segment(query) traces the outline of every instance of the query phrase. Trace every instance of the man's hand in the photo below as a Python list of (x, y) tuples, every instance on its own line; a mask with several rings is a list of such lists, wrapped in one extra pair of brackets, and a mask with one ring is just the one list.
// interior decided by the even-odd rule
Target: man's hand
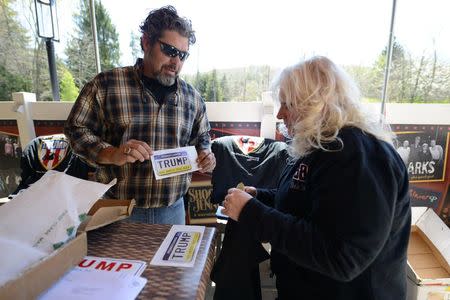
[(127, 163), (133, 163), (137, 161), (143, 162), (144, 160), (148, 160), (153, 153), (153, 151), (148, 144), (142, 141), (132, 139), (117, 147), (108, 147), (100, 151), (97, 157), (97, 162), (101, 164), (113, 164), (119, 166), (121, 166)]
[(207, 149), (203, 149), (198, 152), (197, 165), (198, 163), (199, 169), (200, 167), (199, 172), (204, 173), (210, 172), (214, 169), (216, 164), (216, 160), (214, 155), (211, 151)]
[(223, 202), (224, 210), (223, 208), (222, 213), (228, 216), (233, 220), (238, 221), (241, 212), (243, 208), (246, 204), (253, 196), (243, 191), (236, 188), (232, 188), (228, 190), (228, 193)]

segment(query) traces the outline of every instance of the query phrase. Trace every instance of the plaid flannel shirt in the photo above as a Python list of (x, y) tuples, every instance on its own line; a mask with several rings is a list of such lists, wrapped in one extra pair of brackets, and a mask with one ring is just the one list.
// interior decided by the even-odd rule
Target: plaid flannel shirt
[(148, 143), (153, 150), (171, 149), (195, 144), (197, 151), (210, 148), (209, 124), (206, 113), (206, 106), (199, 93), (190, 85), (178, 78), (176, 92), (167, 97), (162, 105), (158, 104), (150, 92), (146, 90), (141, 79), (142, 75), (143, 62), (140, 58), (134, 66), (119, 68), (98, 74), (94, 79), (85, 85), (72, 109), (65, 126), (65, 133), (69, 138), (73, 151), (97, 167), (96, 174), (96, 181), (106, 183), (117, 177), (117, 184), (108, 191), (105, 196), (118, 199), (135, 199), (138, 207), (151, 208), (167, 206), (172, 204), (186, 193), (191, 180), (191, 174), (186, 174), (159, 180), (155, 180), (151, 161), (147, 160), (143, 162), (129, 163), (122, 166), (95, 164), (97, 156), (102, 149), (111, 146), (118, 146), (131, 139), (141, 140)]

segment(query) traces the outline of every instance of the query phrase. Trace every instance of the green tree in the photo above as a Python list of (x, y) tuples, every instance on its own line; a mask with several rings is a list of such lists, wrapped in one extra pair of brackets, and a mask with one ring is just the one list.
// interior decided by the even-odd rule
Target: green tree
[(50, 76), (48, 64), (48, 58), (46, 48), (45, 40), (36, 36), (34, 39), (33, 55), (32, 66), (33, 90), (38, 100), (48, 101), (52, 101), (53, 99), (51, 88)]
[(136, 34), (132, 32), (130, 34), (130, 46), (132, 53), (133, 60), (136, 61), (142, 54), (142, 50), (140, 44), (140, 37)]
[(369, 94), (369, 88), (370, 90), (372, 84), (371, 73), (371, 67), (369, 66), (357, 65), (346, 65), (348, 66), (343, 66), (347, 73), (355, 80), (359, 87), (363, 96), (363, 97), (368, 98), (375, 99), (375, 101), (380, 100), (381, 91), (375, 93), (373, 93), (377, 95), (374, 97), (370, 97)]
[(91, 36), (86, 36), (82, 38), (74, 37), (69, 41), (65, 51), (67, 57), (66, 64), (71, 73), (73, 74), (76, 85), (80, 88), (87, 82), (91, 79), (96, 75), (95, 60), (95, 52), (93, 45), (93, 41)]
[[(387, 94), (389, 102), (404, 103), (448, 102), (450, 99), (450, 85), (449, 81), (450, 75), (450, 69), (449, 64), (439, 60), (437, 56), (436, 50), (430, 51), (424, 51), (419, 57), (415, 57), (403, 46), (395, 39), (394, 40), (390, 72)], [(384, 48), (370, 70), (366, 70), (358, 73), (359, 77), (355, 76), (360, 84), (364, 96), (371, 98), (381, 98), (381, 92), (384, 81), (387, 48)], [(359, 68), (352, 68), (355, 71)], [(353, 75), (356, 74), (349, 72)]]
[(230, 101), (230, 91), (228, 83), (226, 74), (223, 74), (220, 83), (221, 97), (222, 95), (221, 101)]
[[(109, 15), (105, 8), (100, 1), (95, 1), (95, 5), (96, 17), (98, 36), (99, 48), (101, 63), (102, 70), (106, 70), (119, 66), (120, 54), (119, 36), (114, 25), (113, 24)], [(88, 19), (90, 22), (90, 17)]]
[(27, 32), (31, 38), (31, 48), (29, 48), (29, 58), (30, 62), (28, 68), (25, 69), (29, 72), (32, 82), (32, 87), (31, 92), (35, 93), (38, 100), (52, 100), (52, 96), (47, 54), (45, 40), (38, 36), (37, 27), (37, 22), (35, 12), (35, 4), (33, 0), (22, 0), (20, 3), (20, 8), (21, 14), (27, 23)]
[(28, 46), (29, 40), (26, 29), (21, 25), (17, 18), (17, 14), (12, 8), (13, 2), (8, 0), (0, 0), (0, 64), (1, 68), (0, 73), (0, 101), (11, 100), (11, 92), (24, 91), (30, 92), (31, 88), (31, 54)]
[(206, 92), (207, 80), (206, 75), (203, 75), (199, 72), (197, 72), (195, 76), (195, 79), (188, 80), (197, 90), (205, 100), (205, 101), (209, 101), (208, 100), (206, 97)]
[(215, 69), (208, 73), (206, 84), (206, 92), (205, 90), (206, 96), (205, 94), (206, 101), (214, 102), (218, 102), (219, 96), (218, 88), (219, 86), (217, 78), (217, 72)]
[(70, 72), (64, 65), (60, 65), (58, 74), (59, 80), (60, 96), (62, 101), (67, 101), (71, 102), (75, 101), (78, 95), (79, 91), (75, 84), (74, 78)]
[[(67, 57), (67, 65), (69, 69), (74, 76), (77, 86), (80, 87), (96, 75), (95, 62), (95, 52), (93, 44), (89, 6), (87, 0), (81, 0), (79, 12), (74, 15), (74, 21), (76, 25), (76, 34), (69, 42), (65, 50)], [(102, 70), (107, 70), (119, 65), (120, 53), (120, 47), (118, 38), (118, 34), (115, 27), (112, 23), (110, 16), (100, 1), (95, 1), (95, 10), (98, 38), (100, 61)]]
[(10, 95), (14, 92), (25, 91), (29, 91), (30, 89), (31, 82), (23, 77), (17, 74), (13, 74), (7, 70), (5, 66), (0, 65), (0, 101), (8, 101), (12, 100)]
[[(391, 102), (399, 102), (399, 99), (402, 99), (407, 92), (408, 85), (407, 81), (409, 77), (405, 68), (406, 64), (405, 63), (406, 55), (403, 46), (399, 44), (394, 37), (390, 72), (388, 88), (388, 94)], [(361, 86), (364, 95), (370, 98), (374, 98), (381, 99), (382, 90), (384, 82), (384, 78), (386, 62), (387, 47), (385, 47), (380, 54), (370, 70), (363, 73), (359, 73), (359, 75), (365, 75), (369, 78), (364, 79), (360, 78), (360, 83), (365, 82), (369, 84), (369, 86)]]

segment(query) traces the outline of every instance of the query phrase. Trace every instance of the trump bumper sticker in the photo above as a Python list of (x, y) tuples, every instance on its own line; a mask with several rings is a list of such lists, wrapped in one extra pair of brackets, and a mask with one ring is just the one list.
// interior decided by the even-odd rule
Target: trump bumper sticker
[(173, 225), (150, 263), (152, 265), (183, 267), (193, 267), (197, 256), (204, 232), (205, 228), (204, 226)]
[(194, 252), (198, 244), (201, 233), (199, 232), (187, 232), (179, 231), (175, 233), (169, 246), (163, 256), (163, 261), (184, 262), (188, 263), (193, 260)]
[(151, 160), (155, 176), (157, 180), (165, 178), (193, 172), (199, 169), (196, 162), (197, 156), (196, 148), (193, 146), (179, 148), (166, 150), (153, 151), (155, 153), (151, 156)]

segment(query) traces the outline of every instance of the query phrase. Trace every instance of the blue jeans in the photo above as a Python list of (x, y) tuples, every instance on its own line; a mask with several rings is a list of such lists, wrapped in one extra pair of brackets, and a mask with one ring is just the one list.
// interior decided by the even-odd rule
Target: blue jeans
[(185, 216), (184, 201), (183, 196), (173, 204), (167, 207), (153, 208), (134, 208), (130, 217), (124, 220), (133, 223), (161, 224), (172, 224), (185, 225)]

